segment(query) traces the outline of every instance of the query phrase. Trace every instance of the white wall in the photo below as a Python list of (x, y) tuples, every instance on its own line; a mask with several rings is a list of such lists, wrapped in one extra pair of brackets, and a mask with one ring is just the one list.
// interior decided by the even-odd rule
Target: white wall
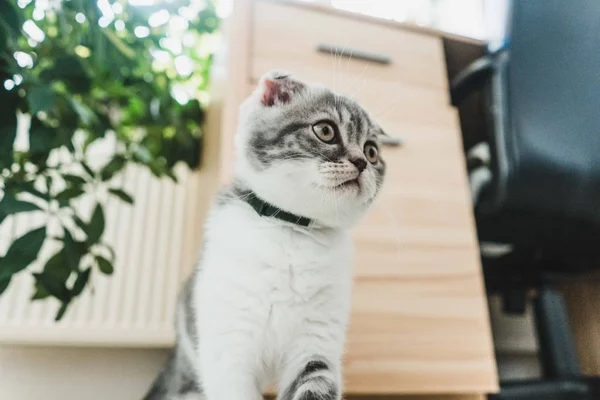
[(168, 351), (160, 349), (112, 349), (20, 347), (0, 347), (0, 400), (140, 400), (168, 355)]

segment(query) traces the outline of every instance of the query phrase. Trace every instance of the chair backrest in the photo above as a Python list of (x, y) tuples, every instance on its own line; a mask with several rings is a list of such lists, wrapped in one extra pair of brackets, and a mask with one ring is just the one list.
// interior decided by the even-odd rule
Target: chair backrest
[(557, 216), (600, 222), (600, 0), (514, 0), (512, 4), (508, 50), (499, 60), (500, 67), (492, 82), (493, 104), (492, 112), (495, 116), (495, 139), (491, 141), (497, 178), (496, 189), (489, 192), (488, 204), (524, 211), (532, 210)]

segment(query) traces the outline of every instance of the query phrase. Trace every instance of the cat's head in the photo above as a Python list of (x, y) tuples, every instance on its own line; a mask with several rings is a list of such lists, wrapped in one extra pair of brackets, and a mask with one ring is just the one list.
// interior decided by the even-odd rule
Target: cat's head
[(237, 155), (237, 178), (263, 199), (286, 211), (312, 219), (323, 225), (333, 227), (348, 227), (356, 223), (369, 207), (381, 187), (385, 171), (385, 163), (381, 157), (377, 138), (384, 133), (381, 129), (357, 103), (322, 86), (301, 82), (284, 73), (270, 72), (262, 78), (257, 88), (240, 108), (240, 121), (236, 139)]

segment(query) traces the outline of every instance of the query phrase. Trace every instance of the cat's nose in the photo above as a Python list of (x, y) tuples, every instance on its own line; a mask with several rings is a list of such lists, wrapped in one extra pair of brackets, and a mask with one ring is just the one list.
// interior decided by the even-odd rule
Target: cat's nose
[(357, 168), (360, 174), (361, 173), (365, 170), (367, 166), (367, 162), (365, 159), (361, 158), (353, 158), (355, 159), (350, 159), (350, 162), (357, 167)]

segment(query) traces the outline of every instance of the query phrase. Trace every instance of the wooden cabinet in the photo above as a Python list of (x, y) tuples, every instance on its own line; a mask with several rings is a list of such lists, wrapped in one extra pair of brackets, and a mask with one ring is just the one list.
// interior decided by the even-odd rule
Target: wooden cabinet
[[(388, 166), (384, 188), (372, 210), (355, 232), (357, 252), (352, 312), (344, 367), (347, 394), (480, 394), (494, 391), (497, 386), (494, 358), (459, 129), (456, 112), (449, 105), (444, 57), (440, 36), (304, 3), (247, 0), (235, 2), (237, 9), (230, 27), (229, 60), (222, 77), (229, 85), (225, 99), (221, 139), (221, 179), (226, 182), (231, 176), (232, 145), (237, 107), (266, 71), (273, 69), (287, 70), (301, 79), (319, 82), (356, 98), (377, 119), (389, 135), (402, 137), (404, 144), (400, 147), (384, 147), (382, 152)], [(333, 55), (322, 50), (333, 49)]]

